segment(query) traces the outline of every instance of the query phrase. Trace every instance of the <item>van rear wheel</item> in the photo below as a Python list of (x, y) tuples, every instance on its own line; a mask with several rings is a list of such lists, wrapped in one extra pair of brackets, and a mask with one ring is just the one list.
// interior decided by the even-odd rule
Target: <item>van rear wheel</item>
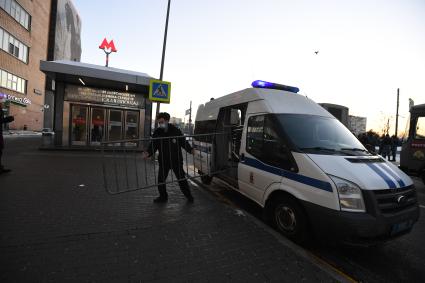
[(303, 208), (301, 207), (295, 199), (288, 197), (279, 196), (274, 200), (270, 209), (272, 223), (274, 227), (282, 234), (293, 241), (300, 244), (304, 244), (308, 243), (311, 238), (309, 231), (308, 220)]

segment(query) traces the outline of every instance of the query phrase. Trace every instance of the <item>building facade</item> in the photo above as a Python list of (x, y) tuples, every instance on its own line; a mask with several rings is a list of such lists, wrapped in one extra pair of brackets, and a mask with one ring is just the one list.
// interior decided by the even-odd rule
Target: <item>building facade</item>
[(25, 129), (38, 131), (43, 128), (45, 117), (45, 111), (49, 109), (49, 96), (45, 94), (51, 89), (51, 82), (46, 80), (45, 74), (40, 71), (40, 61), (45, 60), (65, 59), (72, 60), (80, 60), (81, 52), (80, 34), (81, 22), (75, 8), (70, 0), (0, 0), (0, 92), (6, 94), (7, 100), (5, 112), (15, 117), (15, 121), (7, 126), (13, 130), (20, 130)]
[(349, 128), (356, 136), (362, 133), (365, 133), (366, 131), (367, 118), (366, 117), (362, 117), (349, 115)]
[[(80, 62), (82, 50), (81, 47), (81, 20), (76, 9), (71, 0), (52, 0), (49, 36), (49, 38), (47, 61), (63, 60), (67, 60)], [(46, 79), (44, 117), (44, 128), (53, 129), (54, 109), (54, 83), (48, 76)]]
[(15, 121), (9, 124), (10, 129), (21, 129), (40, 130), (43, 126), (43, 113), (45, 81), (45, 76), (39, 69), (40, 60), (45, 60), (47, 56), (50, 16), (51, 4), (51, 0), (0, 0), (0, 68), (1, 72), (0, 85), (0, 92), (7, 95), (6, 112), (15, 117)]

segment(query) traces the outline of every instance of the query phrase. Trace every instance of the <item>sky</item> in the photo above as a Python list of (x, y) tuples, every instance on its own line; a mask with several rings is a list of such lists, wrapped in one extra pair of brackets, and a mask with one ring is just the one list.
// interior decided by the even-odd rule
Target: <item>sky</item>
[[(396, 110), (397, 88), (400, 88), (399, 133), (404, 131), (408, 115), (408, 98), (414, 99), (415, 104), (425, 103), (425, 1), (421, 0), (211, 0), (171, 0), (168, 35), (163, 80), (172, 82), (171, 101), (169, 105), (161, 104), (161, 111), (167, 111), (173, 116), (183, 118), (191, 100), (194, 115), (199, 104), (205, 103), (212, 97), (218, 97), (250, 87), (252, 81), (259, 79), (299, 87), (301, 95), (305, 95), (317, 102), (340, 104), (349, 108), (350, 115), (367, 117), (367, 129), (382, 130), (386, 120), (390, 118), (391, 127), (390, 131), (394, 132)], [(159, 79), (167, 4), (167, 0), (123, 0), (119, 1), (73, 0), (82, 20), (82, 62), (104, 65), (106, 56), (98, 47), (104, 38), (113, 39), (118, 52), (110, 55), (109, 66), (146, 73)]]

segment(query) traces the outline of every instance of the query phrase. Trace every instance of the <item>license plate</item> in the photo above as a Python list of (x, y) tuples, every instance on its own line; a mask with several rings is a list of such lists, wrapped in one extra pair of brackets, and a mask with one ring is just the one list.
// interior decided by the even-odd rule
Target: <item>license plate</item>
[(392, 225), (391, 231), (391, 235), (397, 234), (406, 230), (410, 229), (412, 227), (413, 223), (414, 222), (410, 220), (408, 221), (407, 221), (399, 223)]

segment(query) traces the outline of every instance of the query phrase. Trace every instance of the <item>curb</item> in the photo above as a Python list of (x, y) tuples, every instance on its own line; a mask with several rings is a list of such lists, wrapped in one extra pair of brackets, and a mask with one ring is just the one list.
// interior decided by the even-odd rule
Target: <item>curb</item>
[[(243, 211), (245, 217), (248, 217), (254, 224), (260, 228), (273, 236), (278, 242), (286, 247), (306, 261), (316, 266), (321, 270), (326, 273), (332, 278), (338, 282), (352, 283), (358, 281), (350, 277), (346, 274), (336, 268), (310, 253), (298, 245), (289, 240), (269, 226), (255, 217), (249, 213), (242, 209), (232, 202), (229, 201), (225, 203), (229, 206), (233, 206), (232, 209)], [(218, 201), (213, 195), (215, 195), (203, 184), (199, 180), (195, 179), (191, 179), (192, 183), (198, 187), (200, 191), (207, 196), (210, 200)]]

